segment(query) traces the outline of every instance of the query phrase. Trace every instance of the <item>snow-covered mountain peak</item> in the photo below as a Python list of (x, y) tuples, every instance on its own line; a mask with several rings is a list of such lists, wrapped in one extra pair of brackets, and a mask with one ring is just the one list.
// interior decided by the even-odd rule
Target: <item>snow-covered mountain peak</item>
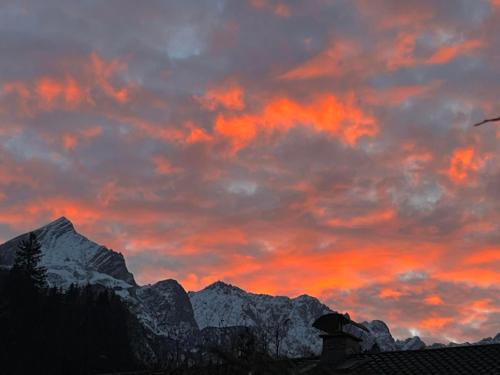
[(301, 295), (292, 299), (294, 301), (298, 303), (321, 303), (317, 298), (306, 294), (302, 294), (304, 295)]
[[(42, 247), (42, 255), (41, 264), (47, 268), (49, 284), (65, 288), (73, 283), (78, 284), (98, 284), (116, 289), (127, 289), (135, 285), (134, 277), (127, 269), (122, 255), (92, 241), (77, 232), (72, 222), (64, 217), (62, 217), (34, 231)], [(15, 254), (20, 242), (28, 238), (28, 232), (11, 240), (0, 246), (0, 264), (8, 266), (14, 264)]]
[(143, 287), (144, 288), (153, 288), (159, 293), (166, 293), (170, 296), (173, 294), (178, 294), (187, 295), (183, 287), (176, 280), (172, 279), (167, 279), (158, 282), (152, 285), (148, 285)]
[(75, 233), (76, 231), (72, 222), (65, 217), (63, 216), (40, 228), (39, 230), (47, 232), (51, 232), (55, 234), (59, 234), (60, 235), (69, 232)]
[[(304, 295), (292, 299), (287, 297), (250, 293), (239, 288), (219, 281), (197, 292), (190, 292), (189, 297), (194, 311), (194, 315), (200, 329), (212, 327), (220, 328), (225, 327), (252, 327), (264, 337), (271, 337), (276, 329), (285, 330), (282, 348), (284, 354), (293, 357), (303, 356), (312, 353), (319, 353), (321, 346), (319, 335), (312, 326), (313, 321), (320, 316), (331, 311), (327, 306), (319, 302), (316, 298)], [(286, 324), (286, 327), (277, 327), (281, 324)]]
[(202, 291), (217, 291), (222, 292), (226, 294), (237, 294), (246, 293), (245, 291), (231, 284), (223, 282), (224, 281), (217, 281), (213, 283), (204, 288)]

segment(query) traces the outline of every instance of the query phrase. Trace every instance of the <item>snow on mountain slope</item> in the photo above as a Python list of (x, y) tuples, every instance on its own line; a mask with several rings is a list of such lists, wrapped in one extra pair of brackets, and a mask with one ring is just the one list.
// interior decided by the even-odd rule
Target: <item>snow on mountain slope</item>
[(380, 351), (391, 351), (397, 349), (396, 343), (390, 332), (388, 326), (382, 321), (376, 320), (369, 322), (365, 322), (361, 323), (371, 332), (368, 333), (362, 330), (356, 329), (356, 332), (350, 332), (363, 339), (362, 347), (367, 350), (373, 349), (376, 344)]
[(417, 350), (426, 349), (426, 344), (417, 336), (413, 336), (415, 337), (410, 337), (404, 340), (396, 340), (396, 350)]
[[(79, 284), (98, 284), (118, 290), (126, 290), (136, 285), (133, 275), (127, 270), (123, 256), (88, 239), (75, 231), (73, 224), (67, 218), (62, 217), (47, 225), (34, 231), (42, 246), (42, 257), (41, 264), (47, 268), (49, 284), (66, 288), (72, 283)], [(11, 240), (0, 246), (0, 263), (9, 266), (13, 264), (17, 247), (19, 243), (27, 238), (28, 234), (24, 234)]]
[(274, 337), (277, 329), (283, 329), (282, 349), (281, 353), (291, 357), (297, 357), (314, 353), (318, 354), (321, 349), (321, 341), (316, 330), (311, 326), (314, 320), (324, 314), (332, 311), (315, 298), (305, 295), (292, 299), (287, 297), (248, 293), (241, 289), (222, 282), (217, 282), (198, 292), (188, 292), (194, 312), (194, 316), (201, 330), (207, 327), (225, 327), (238, 326), (257, 327), (261, 334), (270, 338), (270, 347), (274, 346)]
[(153, 332), (158, 335), (166, 336), (176, 340), (184, 341), (198, 331), (198, 326), (194, 318), (193, 309), (187, 294), (181, 285), (175, 280), (170, 280), (159, 281), (158, 283), (141, 287), (136, 289), (134, 298), (131, 298), (134, 305), (134, 309), (140, 321)]
[[(143, 325), (153, 333), (176, 339), (182, 339), (198, 330), (187, 294), (183, 288), (174, 280), (170, 280), (159, 282), (153, 285), (138, 286), (135, 281), (133, 275), (128, 271), (122, 254), (115, 252), (88, 239), (76, 231), (73, 225), (68, 219), (62, 217), (34, 231), (42, 246), (42, 255), (41, 264), (47, 268), (49, 285), (65, 288), (69, 287), (72, 283), (81, 285), (90, 284), (101, 285), (112, 289), (126, 301), (132, 311)], [(16, 250), (20, 242), (27, 238), (28, 232), (11, 240), (0, 246), (0, 265), (11, 266), (14, 262)]]

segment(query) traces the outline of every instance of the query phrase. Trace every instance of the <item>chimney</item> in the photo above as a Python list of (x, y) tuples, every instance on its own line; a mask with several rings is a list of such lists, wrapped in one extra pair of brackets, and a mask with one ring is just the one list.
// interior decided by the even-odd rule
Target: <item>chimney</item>
[(321, 362), (325, 364), (339, 364), (352, 355), (357, 354), (361, 352), (361, 347), (360, 343), (362, 340), (351, 334), (343, 331), (343, 326), (348, 324), (353, 325), (363, 330), (368, 331), (367, 328), (360, 324), (350, 320), (349, 315), (344, 315), (337, 313), (331, 313), (322, 316), (313, 323), (313, 327), (314, 327), (326, 333), (320, 335), (323, 341), (323, 345), (321, 357)]

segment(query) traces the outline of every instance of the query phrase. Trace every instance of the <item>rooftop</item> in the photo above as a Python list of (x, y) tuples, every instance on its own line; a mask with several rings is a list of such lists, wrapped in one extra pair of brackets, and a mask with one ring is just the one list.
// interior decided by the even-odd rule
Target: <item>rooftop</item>
[(443, 375), (450, 374), (456, 375), (467, 374), (484, 375), (500, 374), (500, 344), (491, 344), (487, 345), (477, 345), (406, 351), (383, 352), (372, 354), (359, 354), (351, 356), (337, 366), (318, 366), (307, 374), (352, 374), (361, 375), (380, 374), (389, 375), (393, 374), (402, 375), (437, 374)]

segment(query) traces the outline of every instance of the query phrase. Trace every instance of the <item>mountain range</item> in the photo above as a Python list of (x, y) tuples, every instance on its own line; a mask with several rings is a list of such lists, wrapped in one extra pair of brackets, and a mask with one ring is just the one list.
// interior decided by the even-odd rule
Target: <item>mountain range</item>
[[(78, 233), (68, 219), (62, 217), (34, 231), (42, 246), (42, 264), (47, 270), (49, 285), (66, 289), (72, 284), (82, 285), (91, 284), (111, 289), (124, 300), (139, 322), (138, 332), (142, 332), (135, 345), (139, 357), (154, 360), (169, 347), (180, 345), (191, 350), (202, 344), (228, 342), (229, 338), (245, 328), (250, 329), (265, 341), (271, 354), (276, 350), (276, 337), (279, 338), (279, 354), (291, 357), (315, 355), (322, 349), (318, 332), (311, 325), (317, 317), (333, 311), (316, 298), (306, 295), (293, 298), (250, 293), (232, 285), (219, 281), (199, 291), (187, 293), (176, 280), (168, 279), (149, 285), (138, 285), (132, 273), (128, 270), (123, 255), (96, 243)], [(378, 349), (382, 351), (420, 349), (426, 346), (417, 336), (403, 341), (394, 340), (387, 325), (379, 320), (364, 323), (369, 333), (352, 328), (352, 333), (362, 338), (362, 345), (365, 350)], [(8, 267), (13, 264), (17, 245), (29, 234), (24, 234), (0, 245), (0, 266)], [(495, 337), (482, 342), (500, 342), (500, 334)]]

